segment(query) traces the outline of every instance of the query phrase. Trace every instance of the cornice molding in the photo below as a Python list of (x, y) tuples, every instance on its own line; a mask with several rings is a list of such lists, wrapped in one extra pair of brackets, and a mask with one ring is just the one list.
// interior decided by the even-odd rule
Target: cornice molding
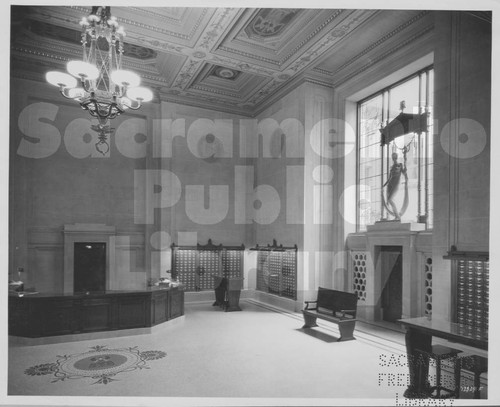
[(252, 54), (248, 52), (241, 50), (224, 46), (219, 46), (215, 51), (214, 53), (216, 54), (218, 50), (225, 52), (229, 54), (233, 54), (241, 56), (246, 58), (250, 60), (257, 60), (272, 65), (279, 67), (282, 63), (273, 59), (264, 57), (260, 55)]
[[(125, 28), (130, 25), (131, 31), (124, 41), (135, 46), (142, 45), (157, 52), (123, 56), (123, 66), (140, 74), (145, 85), (154, 89), (156, 98), (181, 104), (250, 117), (255, 117), (304, 83), (341, 89), (344, 83), (366, 72), (376, 72), (383, 59), (395, 64), (397, 55), (406, 55), (411, 58), (423, 46), (425, 50), (432, 50), (433, 11), (421, 10), (388, 12), (377, 10), (309, 9), (302, 19), (283, 36), (259, 46), (258, 40), (245, 37), (243, 31), (256, 9), (216, 8), (169, 10), (143, 8), (139, 7), (117, 8), (118, 18)], [(29, 15), (23, 17), (22, 9), (16, 14), (19, 28), (11, 44), (12, 77), (43, 82), (46, 70), (61, 69), (68, 60), (81, 58), (81, 44), (64, 42), (57, 32), (42, 42), (29, 29), (29, 22), (22, 19), (38, 20), (67, 28), (77, 23), (77, 17), (90, 13), (90, 7), (76, 6), (32, 8)], [(236, 82), (224, 81), (206, 75), (216, 65), (242, 72)], [(170, 20), (185, 21), (191, 16), (196, 19), (187, 28), (177, 27)], [(350, 52), (350, 41), (356, 42), (356, 56)], [(302, 23), (310, 18), (313, 25), (306, 27)], [(177, 36), (170, 32), (178, 30), (186, 33)], [(147, 56), (147, 60), (136, 59), (134, 55)], [(163, 13), (173, 16), (169, 21)], [(190, 35), (189, 43), (178, 38), (187, 39)], [(334, 51), (342, 49), (337, 56)]]
[(163, 93), (161, 95), (161, 101), (166, 102), (173, 103), (181, 105), (194, 107), (209, 110), (241, 116), (248, 117), (254, 117), (253, 112), (248, 110), (248, 108), (244, 108), (233, 105), (232, 107), (228, 106), (223, 106), (215, 105), (212, 102), (208, 108), (206, 102), (190, 99), (186, 99)]
[(60, 55), (46, 52), (35, 49), (28, 48), (24, 47), (13, 47), (11, 50), (11, 55), (25, 56), (26, 55), (32, 55), (39, 58), (47, 59), (53, 62), (58, 61), (67, 62), (68, 58)]
[(407, 28), (424, 17), (429, 14), (429, 11), (425, 10), (420, 13), (404, 23), (397, 27), (397, 28), (381, 37), (376, 41), (371, 44), (339, 67), (333, 72), (317, 68), (312, 69), (322, 74), (326, 75), (333, 76), (337, 73), (346, 68), (353, 63), (391, 38), (400, 33)]
[(191, 88), (199, 91), (204, 92), (211, 94), (215, 94), (229, 97), (233, 98), (237, 100), (240, 100), (240, 96), (237, 94), (229, 92), (214, 88), (210, 88), (202, 85), (192, 85)]
[(311, 33), (310, 33), (308, 37), (301, 41), (295, 48), (290, 51), (288, 55), (283, 58), (279, 63), (281, 65), (289, 59), (313, 38), (317, 35), (329, 24), (340, 15), (346, 11), (342, 9), (337, 9), (332, 15), (319, 26)]
[(244, 72), (267, 77), (271, 77), (280, 71), (273, 70), (266, 68), (251, 65), (242, 61), (224, 57), (216, 54), (212, 54), (207, 57), (207, 62), (212, 63), (217, 65), (221, 65), (236, 69)]
[(393, 54), (402, 48), (423, 37), (427, 34), (433, 31), (434, 25), (432, 24), (412, 36), (401, 42), (397, 44), (392, 48), (383, 53), (378, 55), (374, 58), (368, 63), (357, 69), (350, 72), (346, 75), (341, 78), (337, 79), (333, 84), (334, 87), (337, 87), (339, 83), (346, 82), (365, 71), (374, 65), (388, 57), (389, 55)]
[[(203, 10), (190, 33), (188, 34), (183, 34), (165, 29), (162, 28), (158, 25), (150, 25), (142, 23), (122, 17), (117, 17), (117, 20), (123, 24), (126, 32), (127, 32), (127, 26), (131, 26), (136, 27), (150, 31), (168, 35), (177, 38), (185, 40), (190, 40), (200, 25), (206, 13), (211, 9), (207, 8), (203, 8)], [(83, 13), (82, 17), (90, 12), (88, 8), (77, 6), (72, 6), (71, 8), (82, 12)], [(159, 17), (164, 18), (164, 15)]]
[(286, 83), (282, 88), (278, 90), (273, 94), (268, 97), (257, 105), (256, 106), (253, 112), (253, 116), (257, 116), (277, 102), (281, 99), (286, 95), (301, 85), (306, 82), (305, 76), (299, 75), (290, 82)]

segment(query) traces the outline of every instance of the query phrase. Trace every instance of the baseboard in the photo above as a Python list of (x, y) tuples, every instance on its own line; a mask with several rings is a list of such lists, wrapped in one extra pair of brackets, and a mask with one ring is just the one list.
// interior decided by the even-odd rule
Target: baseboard
[[(252, 300), (288, 311), (295, 312), (302, 308), (297, 309), (297, 301), (271, 294), (262, 292), (252, 289), (241, 290), (240, 300), (248, 299)], [(215, 295), (214, 291), (201, 291), (197, 292), (185, 292), (185, 304), (194, 303), (207, 303), (215, 301)]]

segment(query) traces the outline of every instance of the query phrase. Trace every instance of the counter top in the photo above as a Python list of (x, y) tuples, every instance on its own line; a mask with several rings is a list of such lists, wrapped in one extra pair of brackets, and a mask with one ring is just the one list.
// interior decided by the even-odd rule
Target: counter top
[(9, 292), (9, 296), (15, 297), (38, 298), (79, 298), (111, 296), (123, 295), (140, 294), (162, 291), (167, 291), (176, 289), (180, 290), (184, 290), (184, 286), (181, 284), (167, 287), (149, 287), (143, 290), (112, 290), (89, 292), (68, 293), (44, 292), (33, 292), (27, 291), (13, 292)]
[(401, 319), (397, 321), (410, 329), (415, 329), (433, 336), (440, 337), (452, 341), (483, 349), (488, 349), (488, 331), (484, 330), (476, 329), (470, 326), (435, 318), (429, 319), (426, 317), (418, 317), (416, 318)]

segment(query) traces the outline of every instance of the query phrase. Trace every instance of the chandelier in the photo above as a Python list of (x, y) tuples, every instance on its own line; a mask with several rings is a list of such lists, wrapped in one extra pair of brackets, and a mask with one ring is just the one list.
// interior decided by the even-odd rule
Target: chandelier
[(127, 109), (138, 110), (142, 103), (152, 100), (153, 95), (150, 89), (140, 86), (140, 77), (136, 73), (122, 69), (123, 39), (125, 34), (123, 29), (111, 14), (110, 7), (93, 6), (89, 16), (84, 18), (79, 22), (82, 28), (81, 35), (81, 40), (83, 52), (82, 60), (72, 60), (67, 63), (67, 73), (58, 71), (47, 72), (46, 79), (49, 83), (59, 87), (60, 93), (66, 98), (76, 100), (83, 109), (87, 111), (98, 120), (98, 125), (93, 127), (99, 134), (99, 140), (95, 148), (104, 155), (109, 151), (109, 146), (105, 135), (110, 133), (108, 121), (123, 113)]

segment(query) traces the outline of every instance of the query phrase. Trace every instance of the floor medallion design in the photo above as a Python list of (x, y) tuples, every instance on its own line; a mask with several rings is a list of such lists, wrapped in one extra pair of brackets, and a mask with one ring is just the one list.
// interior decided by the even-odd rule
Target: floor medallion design
[(98, 345), (90, 348), (87, 352), (69, 355), (58, 355), (56, 362), (36, 365), (25, 370), (25, 374), (30, 376), (53, 375), (52, 383), (72, 379), (88, 378), (93, 380), (92, 384), (107, 384), (118, 379), (114, 378), (119, 374), (142, 369), (150, 369), (146, 362), (163, 358), (167, 355), (166, 352), (153, 350), (141, 352), (137, 347), (133, 347), (118, 349), (109, 349), (105, 346)]

